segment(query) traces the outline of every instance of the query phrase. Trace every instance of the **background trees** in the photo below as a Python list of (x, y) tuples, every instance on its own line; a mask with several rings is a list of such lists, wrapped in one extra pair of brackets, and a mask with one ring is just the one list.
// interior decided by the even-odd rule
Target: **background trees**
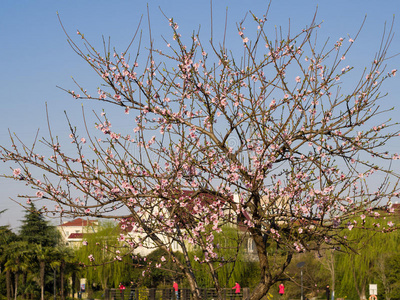
[(30, 204), (23, 220), (22, 225), (18, 234), (14, 233), (6, 226), (1, 228), (0, 247), (1, 252), (0, 257), (1, 267), (0, 282), (5, 282), (5, 287), (2, 286), (0, 294), (7, 295), (7, 299), (21, 297), (25, 299), (33, 297), (39, 299), (45, 299), (45, 291), (53, 293), (53, 288), (54, 280), (56, 280), (57, 289), (60, 293), (62, 299), (65, 299), (66, 291), (64, 272), (71, 263), (71, 250), (65, 248), (55, 227), (49, 224), (42, 214), (40, 210), (37, 210), (34, 204)]
[[(137, 62), (138, 52), (118, 51), (105, 44), (104, 55), (95, 50), (81, 32), (77, 32), (83, 43), (81, 47), (69, 37), (70, 45), (100, 77), (103, 86), (92, 93), (78, 85), (79, 92), (67, 90), (74, 98), (96, 100), (114, 104), (133, 117), (133, 133), (113, 131), (110, 118), (104, 113), (99, 114), (96, 127), (104, 137), (95, 137), (88, 129), (84, 137), (71, 125), (70, 139), (76, 146), (76, 154), (65, 154), (57, 138), (51, 133), (43, 142), (53, 154), (47, 159), (32, 147), (2, 147), (2, 160), (17, 162), (20, 166), (4, 177), (23, 181), (37, 190), (36, 194), (25, 196), (37, 200), (53, 201), (62, 214), (108, 218), (130, 218), (132, 226), (161, 249), (169, 253), (171, 259), (186, 277), (195, 299), (200, 298), (198, 280), (194, 271), (197, 263), (207, 266), (213, 284), (219, 292), (222, 286), (215, 264), (229, 264), (237, 254), (223, 258), (218, 255), (215, 234), (222, 231), (223, 226), (243, 227), (256, 246), (260, 270), (259, 281), (250, 299), (261, 299), (275, 283), (279, 281), (296, 253), (340, 247), (351, 248), (352, 242), (339, 233), (345, 228), (356, 227), (354, 217), (361, 214), (374, 219), (374, 210), (398, 195), (398, 174), (392, 171), (391, 161), (399, 158), (398, 154), (388, 153), (384, 146), (400, 132), (379, 104), (382, 99), (380, 88), (383, 82), (396, 74), (396, 70), (387, 70), (385, 65), (392, 34), (390, 28), (377, 49), (377, 53), (356, 81), (351, 77), (352, 67), (344, 62), (358, 34), (332, 42), (318, 41), (316, 37), (319, 26), (314, 20), (303, 29), (285, 34), (270, 29), (266, 16), (254, 16), (256, 31), (248, 34), (242, 21), (238, 26), (237, 44), (244, 54), (215, 44), (204, 44), (199, 34), (183, 38), (173, 18), (165, 20), (171, 27), (172, 39), (166, 38), (167, 49), (155, 49), (150, 36), (148, 59), (143, 67)], [(193, 263), (189, 254), (191, 247), (198, 247), (203, 255)], [(171, 249), (174, 242), (180, 244), (184, 259), (182, 263)], [(270, 245), (277, 245), (280, 259), (269, 256)], [(36, 167), (50, 175), (42, 178), (30, 169)], [(236, 241), (238, 250), (243, 240), (239, 237)], [(392, 223), (378, 225), (387, 229)], [(138, 244), (131, 242), (132, 251)], [(17, 139), (12, 138), (13, 145), (17, 145)]]
[[(82, 278), (87, 278), (87, 291), (94, 297), (100, 296), (106, 288), (116, 288), (120, 281), (128, 286), (132, 280), (135, 288), (171, 288), (172, 280), (178, 280), (182, 289), (189, 286), (183, 274), (171, 260), (162, 264), (158, 263), (169, 256), (169, 253), (159, 249), (144, 257), (132, 255), (122, 241), (118, 242), (116, 237), (121, 232), (117, 223), (105, 223), (97, 233), (87, 236), (83, 245), (73, 253), (60, 245), (56, 248), (44, 248), (38, 244), (30, 244), (18, 240), (18, 236), (10, 231), (9, 235), (14, 237), (13, 241), (1, 246), (0, 295), (7, 295), (6, 281), (8, 277), (9, 299), (14, 299), (16, 295), (28, 300), (31, 296), (38, 298), (41, 292), (38, 288), (40, 284), (40, 262), (44, 262), (44, 295), (53, 293), (54, 270), (56, 270), (56, 279), (57, 291), (71, 291), (73, 287), (67, 286), (66, 278)], [(398, 231), (388, 234), (353, 229), (342, 232), (350, 239), (360, 234), (359, 242), (353, 244), (353, 252), (347, 252), (337, 249), (330, 256), (325, 253), (307, 252), (295, 254), (292, 262), (269, 292), (273, 297), (278, 296), (278, 284), (283, 281), (287, 298), (300, 298), (301, 285), (300, 270), (296, 265), (300, 262), (304, 262), (303, 275), (304, 295), (308, 298), (316, 297), (323, 298), (325, 285), (329, 284), (332, 288), (332, 272), (326, 268), (327, 264), (333, 268), (336, 280), (335, 291), (336, 297), (359, 298), (368, 296), (368, 285), (372, 283), (378, 284), (378, 297), (388, 299), (397, 299), (399, 293), (398, 278), (399, 260), (397, 249), (399, 235)], [(238, 232), (232, 228), (224, 228), (221, 233), (215, 235), (215, 242), (218, 247), (218, 255), (228, 257), (235, 251), (236, 259), (230, 264), (214, 265), (223, 286), (229, 288), (233, 280), (240, 282), (242, 287), (256, 288), (259, 269), (257, 262), (249, 261), (248, 253), (242, 248), (238, 253), (233, 249)], [(214, 287), (207, 268), (203, 263), (194, 269), (201, 289)], [(285, 258), (285, 252), (271, 244), (269, 250), (278, 266)], [(189, 253), (192, 263), (196, 262), (195, 258), (203, 255), (199, 249), (192, 249)], [(398, 222), (398, 218), (383, 216), (387, 221)], [(115, 261), (115, 252), (119, 250), (120, 260)], [(92, 262), (89, 257), (92, 252), (96, 259)], [(357, 291), (362, 291), (363, 284), (365, 294), (360, 296)], [(175, 254), (184, 262), (183, 255)], [(361, 218), (357, 220), (362, 223)]]
[[(389, 298), (392, 293), (391, 291), (394, 287), (387, 278), (392, 276), (390, 271), (391, 260), (395, 259), (399, 241), (399, 234), (397, 231), (389, 235), (382, 232), (367, 231), (357, 228), (350, 230), (344, 230), (342, 234), (351, 239), (359, 241), (354, 243), (352, 251), (346, 252), (339, 252), (336, 254), (337, 258), (337, 264), (338, 278), (340, 278), (340, 289), (337, 294), (339, 296), (344, 294), (350, 297), (364, 299), (368, 299), (369, 288), (369, 284), (379, 282), (379, 293)], [(373, 221), (371, 220), (366, 221), (361, 218), (355, 221), (365, 224)], [(393, 222), (399, 221), (397, 217), (396, 219), (391, 218), (386, 221)], [(348, 294), (350, 290), (352, 294)]]
[[(125, 258), (129, 253), (118, 240), (120, 229), (116, 227), (116, 225), (111, 222), (100, 224), (98, 231), (92, 234), (87, 234), (84, 238), (84, 245), (77, 250), (77, 257), (82, 265), (87, 268), (85, 274), (85, 278), (87, 278), (89, 286), (93, 284), (99, 285), (102, 290), (112, 287), (117, 287), (120, 282), (126, 282), (127, 274), (128, 273), (125, 267), (126, 261)], [(126, 259), (132, 261), (131, 256)]]
[[(248, 287), (253, 288), (256, 286), (258, 277), (260, 272), (257, 259), (257, 256), (255, 252), (249, 252), (248, 243), (252, 243), (252, 240), (242, 231), (240, 229), (226, 226), (222, 228), (222, 231), (214, 235), (214, 242), (216, 246), (216, 252), (221, 259), (226, 258), (230, 260), (229, 263), (222, 264), (217, 261), (213, 263), (217, 275), (220, 280), (221, 286), (230, 288), (234, 286), (236, 282), (240, 282), (241, 287)], [(209, 277), (208, 267), (204, 264), (200, 264), (194, 270), (199, 283), (203, 287), (212, 287), (214, 286), (212, 278)], [(194, 263), (204, 260), (204, 254), (198, 246), (191, 251), (191, 259)], [(277, 249), (276, 248), (271, 247), (270, 251), (272, 255)], [(279, 253), (276, 257), (279, 261)], [(238, 240), (243, 240), (243, 242), (238, 242)]]
[[(10, 268), (6, 267), (5, 265), (10, 257), (9, 246), (12, 242), (16, 241), (17, 237), (15, 233), (7, 226), (1, 226), (0, 229), (0, 268), (1, 272), (0, 272), (3, 276), (0, 277), (0, 281), (3, 293), (3, 294), (7, 295), (7, 299), (11, 299), (11, 272)], [(3, 213), (3, 210), (0, 214)]]
[(58, 244), (60, 237), (58, 232), (55, 226), (51, 226), (44, 216), (42, 211), (37, 209), (35, 205), (31, 203), (26, 213), (19, 231), (19, 235), (22, 240), (29, 244), (39, 245), (43, 247), (54, 247)]

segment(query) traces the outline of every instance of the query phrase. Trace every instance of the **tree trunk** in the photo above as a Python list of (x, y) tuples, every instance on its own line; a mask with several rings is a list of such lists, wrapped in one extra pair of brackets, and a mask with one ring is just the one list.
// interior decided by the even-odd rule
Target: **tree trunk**
[(268, 258), (266, 254), (266, 244), (262, 236), (256, 233), (255, 230), (250, 230), (251, 236), (255, 243), (258, 255), (260, 268), (260, 280), (258, 284), (250, 296), (249, 300), (259, 300), (263, 298), (267, 293), (272, 284), (272, 280), (269, 268), (269, 263)]
[(185, 270), (185, 274), (187, 279), (188, 279), (189, 284), (192, 295), (192, 299), (195, 300), (201, 300), (201, 297), (200, 290), (194, 277), (195, 276), (193, 276), (187, 272), (186, 271), (188, 270)]
[(15, 283), (14, 289), (15, 289), (14, 295), (14, 299), (17, 300), (18, 290), (18, 286), (19, 274), (17, 271), (15, 274), (15, 279), (14, 277)]
[(73, 300), (75, 296), (75, 288), (76, 278), (76, 274), (75, 270), (72, 274), (72, 296)]
[(333, 294), (334, 296), (335, 288), (335, 271), (334, 264), (333, 249), (332, 252), (332, 270), (331, 277), (332, 275), (331, 281), (332, 279), (331, 285)]
[(40, 279), (41, 295), (41, 300), (44, 300), (44, 288), (45, 266), (45, 261), (40, 261)]
[(367, 299), (366, 296), (365, 291), (361, 293), (363, 294), (360, 295), (360, 300), (366, 300)]
[(270, 288), (270, 285), (265, 284), (260, 282), (256, 287), (251, 294), (249, 298), (249, 300), (259, 300), (263, 298), (267, 293)]
[(22, 278), (22, 287), (24, 287), (24, 292), (23, 290), (22, 298), (25, 299), (27, 298), (26, 290), (25, 286), (26, 287), (27, 276), (27, 272), (24, 272)]
[(11, 273), (9, 269), (7, 269), (6, 272), (6, 284), (7, 296), (7, 300), (11, 300)]
[(366, 294), (366, 285), (367, 284), (363, 283), (361, 289), (361, 291), (360, 300), (365, 300), (367, 299)]
[(218, 300), (222, 300), (223, 299), (222, 290), (220, 286), (217, 274), (214, 267), (212, 263), (208, 263), (209, 271), (210, 269), (211, 276), (213, 280), (214, 286), (216, 289), (217, 294), (217, 298)]
[(65, 300), (64, 282), (64, 280), (65, 262), (62, 261), (60, 267), (60, 288), (61, 300)]
[(260, 272), (260, 279), (258, 284), (251, 294), (248, 300), (259, 300), (263, 298), (268, 292), (272, 285), (279, 281), (282, 275), (292, 260), (293, 254), (292, 252), (286, 252), (286, 261), (283, 262), (279, 270), (274, 271), (274, 273), (271, 273), (267, 251), (266, 241), (262, 234), (260, 234), (261, 230), (254, 228), (250, 228), (249, 231), (255, 243), (258, 255), (259, 260)]
[(361, 283), (359, 287), (357, 281), (357, 280), (354, 267), (353, 265), (353, 276), (355, 287), (359, 297), (360, 297), (360, 300), (366, 300), (366, 295), (365, 291), (366, 283), (364, 278), (363, 278)]

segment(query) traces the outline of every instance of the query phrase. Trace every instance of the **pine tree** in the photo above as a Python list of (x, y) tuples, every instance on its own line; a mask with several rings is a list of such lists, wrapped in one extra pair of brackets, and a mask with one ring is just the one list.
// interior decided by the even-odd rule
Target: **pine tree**
[(22, 221), (22, 225), (20, 229), (19, 234), (22, 240), (27, 242), (30, 244), (35, 244), (40, 245), (43, 247), (55, 247), (58, 241), (59, 236), (57, 231), (55, 227), (48, 224), (41, 212), (41, 211), (36, 209), (35, 205), (32, 202), (30, 208), (26, 213), (24, 218)]
[(26, 212), (19, 232), (19, 236), (22, 242), (26, 243), (29, 253), (31, 270), (34, 270), (33, 274), (36, 280), (40, 283), (41, 295), (41, 299), (44, 299), (46, 279), (46, 272), (52, 272), (49, 268), (49, 266), (58, 259), (54, 255), (55, 248), (60, 240), (59, 238), (59, 234), (55, 226), (50, 225), (45, 219), (41, 211), (36, 209), (35, 205), (31, 203), (30, 207)]

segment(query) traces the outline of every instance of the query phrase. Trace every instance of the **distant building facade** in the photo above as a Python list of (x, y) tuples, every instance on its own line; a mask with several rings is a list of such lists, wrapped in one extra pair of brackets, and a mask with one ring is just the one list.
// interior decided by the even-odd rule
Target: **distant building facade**
[(98, 224), (98, 220), (93, 220), (78, 218), (73, 220), (65, 222), (57, 227), (66, 245), (72, 247), (79, 247), (82, 243), (85, 234), (89, 234), (94, 233), (97, 231)]

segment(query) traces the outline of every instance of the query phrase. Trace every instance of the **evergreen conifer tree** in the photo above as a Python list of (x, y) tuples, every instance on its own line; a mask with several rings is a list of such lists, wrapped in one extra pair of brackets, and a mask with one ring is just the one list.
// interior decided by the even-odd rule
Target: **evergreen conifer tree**
[(50, 225), (45, 219), (40, 210), (37, 210), (34, 204), (32, 202), (29, 210), (27, 210), (23, 220), (21, 221), (22, 225), (20, 229), (19, 234), (22, 240), (27, 242), (30, 244), (35, 244), (40, 245), (43, 247), (55, 247), (57, 244), (59, 235), (55, 227)]

